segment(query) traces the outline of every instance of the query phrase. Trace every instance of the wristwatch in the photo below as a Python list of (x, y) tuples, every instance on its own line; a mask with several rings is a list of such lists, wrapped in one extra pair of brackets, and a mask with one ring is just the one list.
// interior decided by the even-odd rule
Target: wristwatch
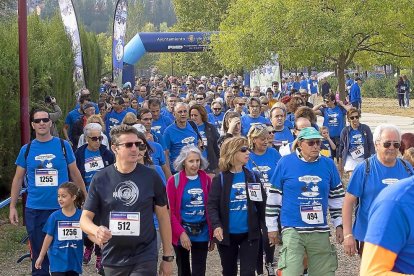
[(174, 260), (174, 256), (162, 256), (162, 260), (166, 262), (173, 262)]

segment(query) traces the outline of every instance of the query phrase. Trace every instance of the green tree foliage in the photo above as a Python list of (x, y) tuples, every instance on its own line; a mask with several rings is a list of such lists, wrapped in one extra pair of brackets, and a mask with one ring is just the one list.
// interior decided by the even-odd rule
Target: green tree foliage
[(388, 0), (380, 1), (355, 1), (333, 0), (320, 1), (280, 0), (258, 0), (253, 3), (248, 0), (237, 0), (230, 6), (228, 15), (220, 25), (220, 33), (214, 40), (213, 45), (214, 51), (226, 68), (236, 68), (240, 66), (244, 66), (251, 69), (266, 62), (273, 53), (278, 53), (282, 64), (288, 68), (313, 66), (323, 64), (332, 64), (337, 71), (341, 98), (345, 96), (344, 70), (351, 65), (357, 55), (363, 52), (383, 56), (407, 57), (404, 42), (408, 40), (403, 38), (404, 29), (409, 29), (407, 24), (403, 25), (402, 11), (411, 10), (407, 0), (402, 5)]

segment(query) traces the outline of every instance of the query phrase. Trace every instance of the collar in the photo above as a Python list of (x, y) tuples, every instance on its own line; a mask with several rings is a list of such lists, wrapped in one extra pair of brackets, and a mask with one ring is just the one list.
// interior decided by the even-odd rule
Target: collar
[(301, 154), (299, 149), (297, 148), (296, 147), (295, 152), (296, 154), (299, 159), (303, 161), (308, 163), (312, 163), (318, 161), (320, 159), (321, 155), (319, 152), (319, 156), (313, 161), (310, 161), (312, 162), (306, 160)]

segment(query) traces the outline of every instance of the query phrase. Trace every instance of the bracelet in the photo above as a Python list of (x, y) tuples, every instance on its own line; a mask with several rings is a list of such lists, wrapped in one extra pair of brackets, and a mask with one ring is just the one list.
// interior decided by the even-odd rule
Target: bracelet
[(346, 239), (350, 237), (353, 237), (353, 234), (348, 234), (344, 236), (344, 239)]

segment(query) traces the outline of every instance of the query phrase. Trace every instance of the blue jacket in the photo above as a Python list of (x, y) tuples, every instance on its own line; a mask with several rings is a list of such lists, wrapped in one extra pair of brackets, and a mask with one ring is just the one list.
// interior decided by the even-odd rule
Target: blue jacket
[(362, 102), (361, 95), (361, 91), (359, 86), (358, 83), (354, 83), (351, 87), (350, 89), (349, 96), (349, 101), (350, 103), (354, 103), (356, 102), (360, 103)]
[[(87, 143), (76, 150), (75, 155), (76, 160), (76, 164), (81, 174), (83, 179), (85, 178), (85, 151), (88, 145)], [(114, 163), (115, 159), (113, 153), (109, 151), (105, 145), (101, 145), (99, 149), (105, 168), (106, 167)]]

